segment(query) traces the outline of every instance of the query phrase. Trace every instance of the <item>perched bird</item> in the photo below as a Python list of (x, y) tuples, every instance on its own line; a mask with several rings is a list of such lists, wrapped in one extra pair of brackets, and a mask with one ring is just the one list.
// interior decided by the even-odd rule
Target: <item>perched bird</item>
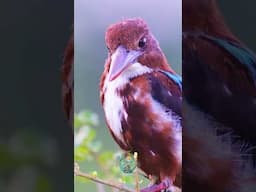
[(156, 184), (141, 191), (149, 192), (160, 191), (163, 189), (172, 189), (173, 182), (178, 183), (177, 175), (181, 172), (182, 135), (181, 114), (182, 95), (181, 84), (181, 78), (172, 70), (165, 57), (157, 41), (150, 31), (146, 23), (140, 18), (128, 19), (112, 25), (107, 29), (105, 37), (106, 44), (109, 51), (100, 83), (100, 97), (102, 105), (104, 109), (107, 125), (112, 135), (115, 140), (123, 150), (131, 152), (137, 152), (139, 167), (148, 175), (155, 177)]
[[(256, 121), (255, 117), (256, 111), (256, 55), (244, 45), (230, 30), (226, 24), (217, 4), (216, 0), (183, 0), (183, 41), (182, 45), (183, 49), (183, 67), (184, 95), (186, 100), (193, 105), (227, 127), (229, 127), (233, 134), (239, 137), (238, 139), (252, 147), (256, 145)], [(251, 150), (249, 146), (247, 149), (248, 153), (255, 157), (256, 150)], [(223, 130), (219, 130), (220, 133), (226, 132)]]

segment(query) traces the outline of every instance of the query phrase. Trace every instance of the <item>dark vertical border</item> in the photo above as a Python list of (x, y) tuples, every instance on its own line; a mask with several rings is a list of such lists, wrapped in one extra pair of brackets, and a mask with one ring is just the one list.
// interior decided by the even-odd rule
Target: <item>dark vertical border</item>
[(68, 125), (63, 108), (61, 90), (61, 69), (63, 58), (65, 48), (72, 32), (72, 28), (74, 15), (74, 1), (28, 0), (30, 1), (5, 1), (1, 3), (1, 17), (2, 21), (0, 26), (1, 36), (1, 73), (0, 77), (1, 87), (1, 98), (0, 119), (1, 123), (0, 144), (0, 154), (1, 158), (0, 165), (0, 191), (5, 191), (16, 186), (19, 191), (73, 191), (73, 139), (72, 130)]

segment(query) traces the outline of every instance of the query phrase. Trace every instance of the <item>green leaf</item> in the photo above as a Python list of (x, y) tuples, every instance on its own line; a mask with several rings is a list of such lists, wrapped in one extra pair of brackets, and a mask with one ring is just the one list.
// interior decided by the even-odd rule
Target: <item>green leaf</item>
[(99, 155), (99, 162), (103, 165), (107, 167), (109, 166), (109, 162), (110, 163), (112, 164), (114, 155), (113, 152), (109, 151), (105, 151)]
[(87, 126), (82, 126), (84, 127), (81, 127), (79, 131), (76, 133), (75, 134), (75, 147), (82, 145), (83, 146), (87, 146), (87, 148), (90, 148), (90, 145), (91, 141), (92, 143), (96, 136), (96, 131), (93, 129)]
[(75, 148), (74, 153), (74, 157), (75, 161), (83, 161), (87, 159), (87, 161), (89, 157), (90, 159), (89, 155), (90, 156), (89, 150), (85, 147), (84, 146), (80, 146), (80, 147)]
[(85, 183), (92, 182), (88, 179), (83, 177), (76, 176), (75, 179), (76, 182), (81, 183)]
[(96, 136), (96, 132), (95, 129), (93, 129), (89, 128), (89, 131), (87, 137), (86, 136), (85, 141), (89, 143), (90, 142), (94, 140)]
[(132, 175), (122, 175), (122, 181), (127, 184), (133, 185), (135, 183), (134, 176)]
[(83, 124), (79, 119), (77, 114), (74, 114), (74, 128), (76, 129), (82, 127)]
[(114, 166), (111, 167), (111, 171), (113, 175), (117, 175), (116, 176), (121, 174), (121, 171), (119, 167), (114, 165)]

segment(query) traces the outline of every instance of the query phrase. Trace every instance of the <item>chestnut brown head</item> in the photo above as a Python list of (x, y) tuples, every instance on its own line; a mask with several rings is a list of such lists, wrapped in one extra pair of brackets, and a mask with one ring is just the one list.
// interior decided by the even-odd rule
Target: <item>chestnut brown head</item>
[(109, 52), (109, 56), (111, 59), (110, 74), (110, 79), (114, 79), (121, 74), (124, 69), (137, 62), (150, 68), (161, 67), (162, 63), (166, 60), (159, 46), (157, 41), (151, 33), (146, 23), (142, 19), (138, 18), (133, 19), (127, 19), (112, 25), (107, 29), (105, 39)]

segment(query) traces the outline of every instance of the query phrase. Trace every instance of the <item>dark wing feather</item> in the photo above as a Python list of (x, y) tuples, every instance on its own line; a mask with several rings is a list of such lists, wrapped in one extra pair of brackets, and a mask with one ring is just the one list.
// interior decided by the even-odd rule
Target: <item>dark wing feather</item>
[(231, 40), (226, 40), (222, 39), (207, 35), (203, 35), (203, 37), (211, 41), (226, 51), (233, 57), (242, 65), (246, 66), (246, 67), (251, 75), (252, 78), (255, 84), (256, 78), (256, 57), (252, 51), (247, 48), (242, 46), (239, 44), (235, 42), (229, 41)]
[(181, 78), (179, 75), (169, 72), (161, 70), (156, 75), (152, 76), (150, 76), (151, 84), (151, 93), (153, 98), (168, 109), (169, 109), (177, 115), (181, 117), (181, 106), (182, 102), (181, 95), (182, 90), (181, 89), (181, 82), (182, 84)]

